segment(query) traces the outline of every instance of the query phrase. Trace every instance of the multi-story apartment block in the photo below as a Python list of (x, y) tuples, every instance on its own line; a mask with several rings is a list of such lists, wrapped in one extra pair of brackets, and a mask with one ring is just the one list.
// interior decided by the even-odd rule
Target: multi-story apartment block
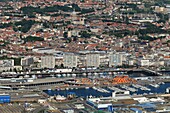
[(9, 59), (7, 60), (0, 60), (0, 67), (13, 67), (14, 65), (14, 60), (13, 59)]
[(77, 55), (76, 55), (72, 53), (69, 53), (64, 55), (64, 60), (63, 58), (64, 62), (64, 67), (69, 67), (70, 68), (77, 67), (77, 59), (78, 59)]
[(9, 59), (7, 60), (0, 60), (0, 72), (10, 70), (14, 68), (14, 60), (13, 59)]
[(86, 66), (89, 67), (99, 67), (100, 65), (100, 54), (94, 53), (90, 53), (86, 54)]
[(123, 55), (119, 53), (111, 53), (109, 56), (109, 67), (117, 66), (121, 66), (123, 61)]
[(41, 59), (41, 68), (54, 68), (55, 66), (55, 57), (53, 56), (42, 56)]
[(24, 57), (26, 58), (22, 58), (21, 61), (21, 65), (24, 66), (29, 66), (34, 63), (33, 57)]

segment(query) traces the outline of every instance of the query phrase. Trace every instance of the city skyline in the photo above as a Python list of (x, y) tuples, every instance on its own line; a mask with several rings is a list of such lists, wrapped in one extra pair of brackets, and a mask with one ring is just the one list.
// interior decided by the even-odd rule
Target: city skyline
[(170, 100), (170, 9), (170, 1), (168, 0), (77, 0), (0, 0), (0, 92), (0, 113), (153, 113), (170, 112), (169, 104)]

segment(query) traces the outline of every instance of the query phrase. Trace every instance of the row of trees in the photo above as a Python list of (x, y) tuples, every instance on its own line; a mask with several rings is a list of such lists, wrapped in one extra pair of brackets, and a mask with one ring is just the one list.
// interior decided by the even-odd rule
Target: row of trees
[(113, 31), (106, 32), (103, 34), (107, 34), (111, 36), (113, 35), (117, 37), (123, 38), (123, 36), (132, 35), (134, 33), (132, 31), (126, 30), (117, 30)]
[(159, 33), (157, 34), (162, 33), (167, 33), (167, 31), (163, 29), (160, 28), (162, 27), (158, 27), (150, 23), (145, 23), (145, 26), (143, 26), (147, 28), (145, 29), (141, 29), (137, 32), (140, 33), (142, 35), (144, 35), (150, 33)]
[[(160, 34), (163, 33), (167, 33), (169, 32), (163, 29), (160, 28), (162, 27), (158, 27), (150, 23), (144, 23), (144, 25), (145, 29), (139, 29), (139, 30), (134, 32), (127, 30), (117, 30), (113, 31), (105, 32), (105, 34), (109, 34), (110, 36), (113, 35), (117, 36), (118, 37), (123, 38), (125, 36), (131, 35), (135, 35), (139, 36), (139, 39), (144, 40), (148, 40), (153, 41), (151, 40), (155, 40), (158, 38), (152, 38), (146, 35), (152, 33), (156, 33)], [(158, 37), (161, 38), (166, 38), (164, 37)]]
[(24, 42), (31, 42), (40, 41), (44, 41), (44, 39), (40, 37), (31, 36), (27, 36), (29, 37), (24, 38)]
[(0, 28), (5, 28), (13, 26), (13, 29), (15, 32), (20, 31), (24, 33), (28, 32), (32, 26), (33, 25), (35, 24), (35, 21), (31, 20), (27, 20), (23, 19), (23, 20), (18, 22), (12, 23), (8, 23), (0, 24)]
[(36, 21), (28, 20), (23, 19), (23, 20), (19, 22), (15, 22), (13, 26), (13, 29), (15, 32), (20, 31), (24, 33), (28, 32), (32, 26), (33, 24), (34, 26), (35, 22)]
[(0, 24), (0, 28), (6, 28), (11, 26), (13, 24), (11, 23), (3, 23), (5, 24)]
[(33, 14), (35, 11), (35, 13), (44, 14), (46, 12), (57, 12), (61, 11), (68, 12), (72, 12), (73, 10), (77, 11), (81, 11), (81, 8), (76, 4), (70, 4), (63, 6), (57, 5), (46, 7), (45, 8), (35, 7), (30, 6), (26, 7), (22, 7), (21, 10), (22, 11), (24, 12), (22, 13), (29, 14)]
[(64, 6), (56, 5), (52, 6), (43, 8), (38, 7), (26, 6), (28, 7), (23, 7), (20, 9), (23, 13), (28, 15), (32, 15), (32, 16), (36, 14), (34, 13), (44, 14), (50, 12), (57, 12), (61, 11), (68, 12), (73, 12), (74, 10), (78, 12), (80, 12), (80, 14), (91, 13), (89, 12), (94, 12), (94, 9), (92, 8), (86, 9), (82, 9), (76, 4), (68, 4)]

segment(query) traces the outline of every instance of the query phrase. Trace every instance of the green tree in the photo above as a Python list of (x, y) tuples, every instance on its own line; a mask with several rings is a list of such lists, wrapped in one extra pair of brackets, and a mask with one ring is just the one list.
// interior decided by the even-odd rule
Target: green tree
[(21, 65), (21, 58), (14, 58), (14, 65)]
[(27, 36), (29, 37), (24, 38), (24, 42), (31, 42), (40, 41), (44, 41), (44, 39), (40, 37), (31, 36)]
[(25, 33), (29, 31), (32, 26), (35, 22), (31, 20), (27, 20), (23, 19), (23, 20), (19, 22), (15, 22), (13, 26), (13, 29), (15, 32), (20, 31)]
[(145, 35), (149, 33), (166, 33), (166, 31), (162, 29), (161, 28), (154, 25), (150, 23), (144, 23), (146, 28), (147, 29), (141, 29), (138, 31), (141, 35)]
[(91, 36), (91, 34), (86, 31), (82, 31), (78, 34), (80, 34), (82, 38), (90, 38)]
[(64, 32), (63, 37), (66, 38), (67, 38), (68, 34), (68, 32)]

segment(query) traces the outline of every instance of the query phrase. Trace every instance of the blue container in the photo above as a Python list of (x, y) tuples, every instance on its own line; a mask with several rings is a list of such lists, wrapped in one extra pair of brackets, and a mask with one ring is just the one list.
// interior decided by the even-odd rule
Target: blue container
[(113, 106), (111, 105), (112, 106), (108, 106), (108, 112), (112, 112), (111, 113), (113, 112)]
[(0, 103), (10, 103), (11, 99), (10, 95), (6, 94), (3, 95), (2, 93), (0, 96)]

